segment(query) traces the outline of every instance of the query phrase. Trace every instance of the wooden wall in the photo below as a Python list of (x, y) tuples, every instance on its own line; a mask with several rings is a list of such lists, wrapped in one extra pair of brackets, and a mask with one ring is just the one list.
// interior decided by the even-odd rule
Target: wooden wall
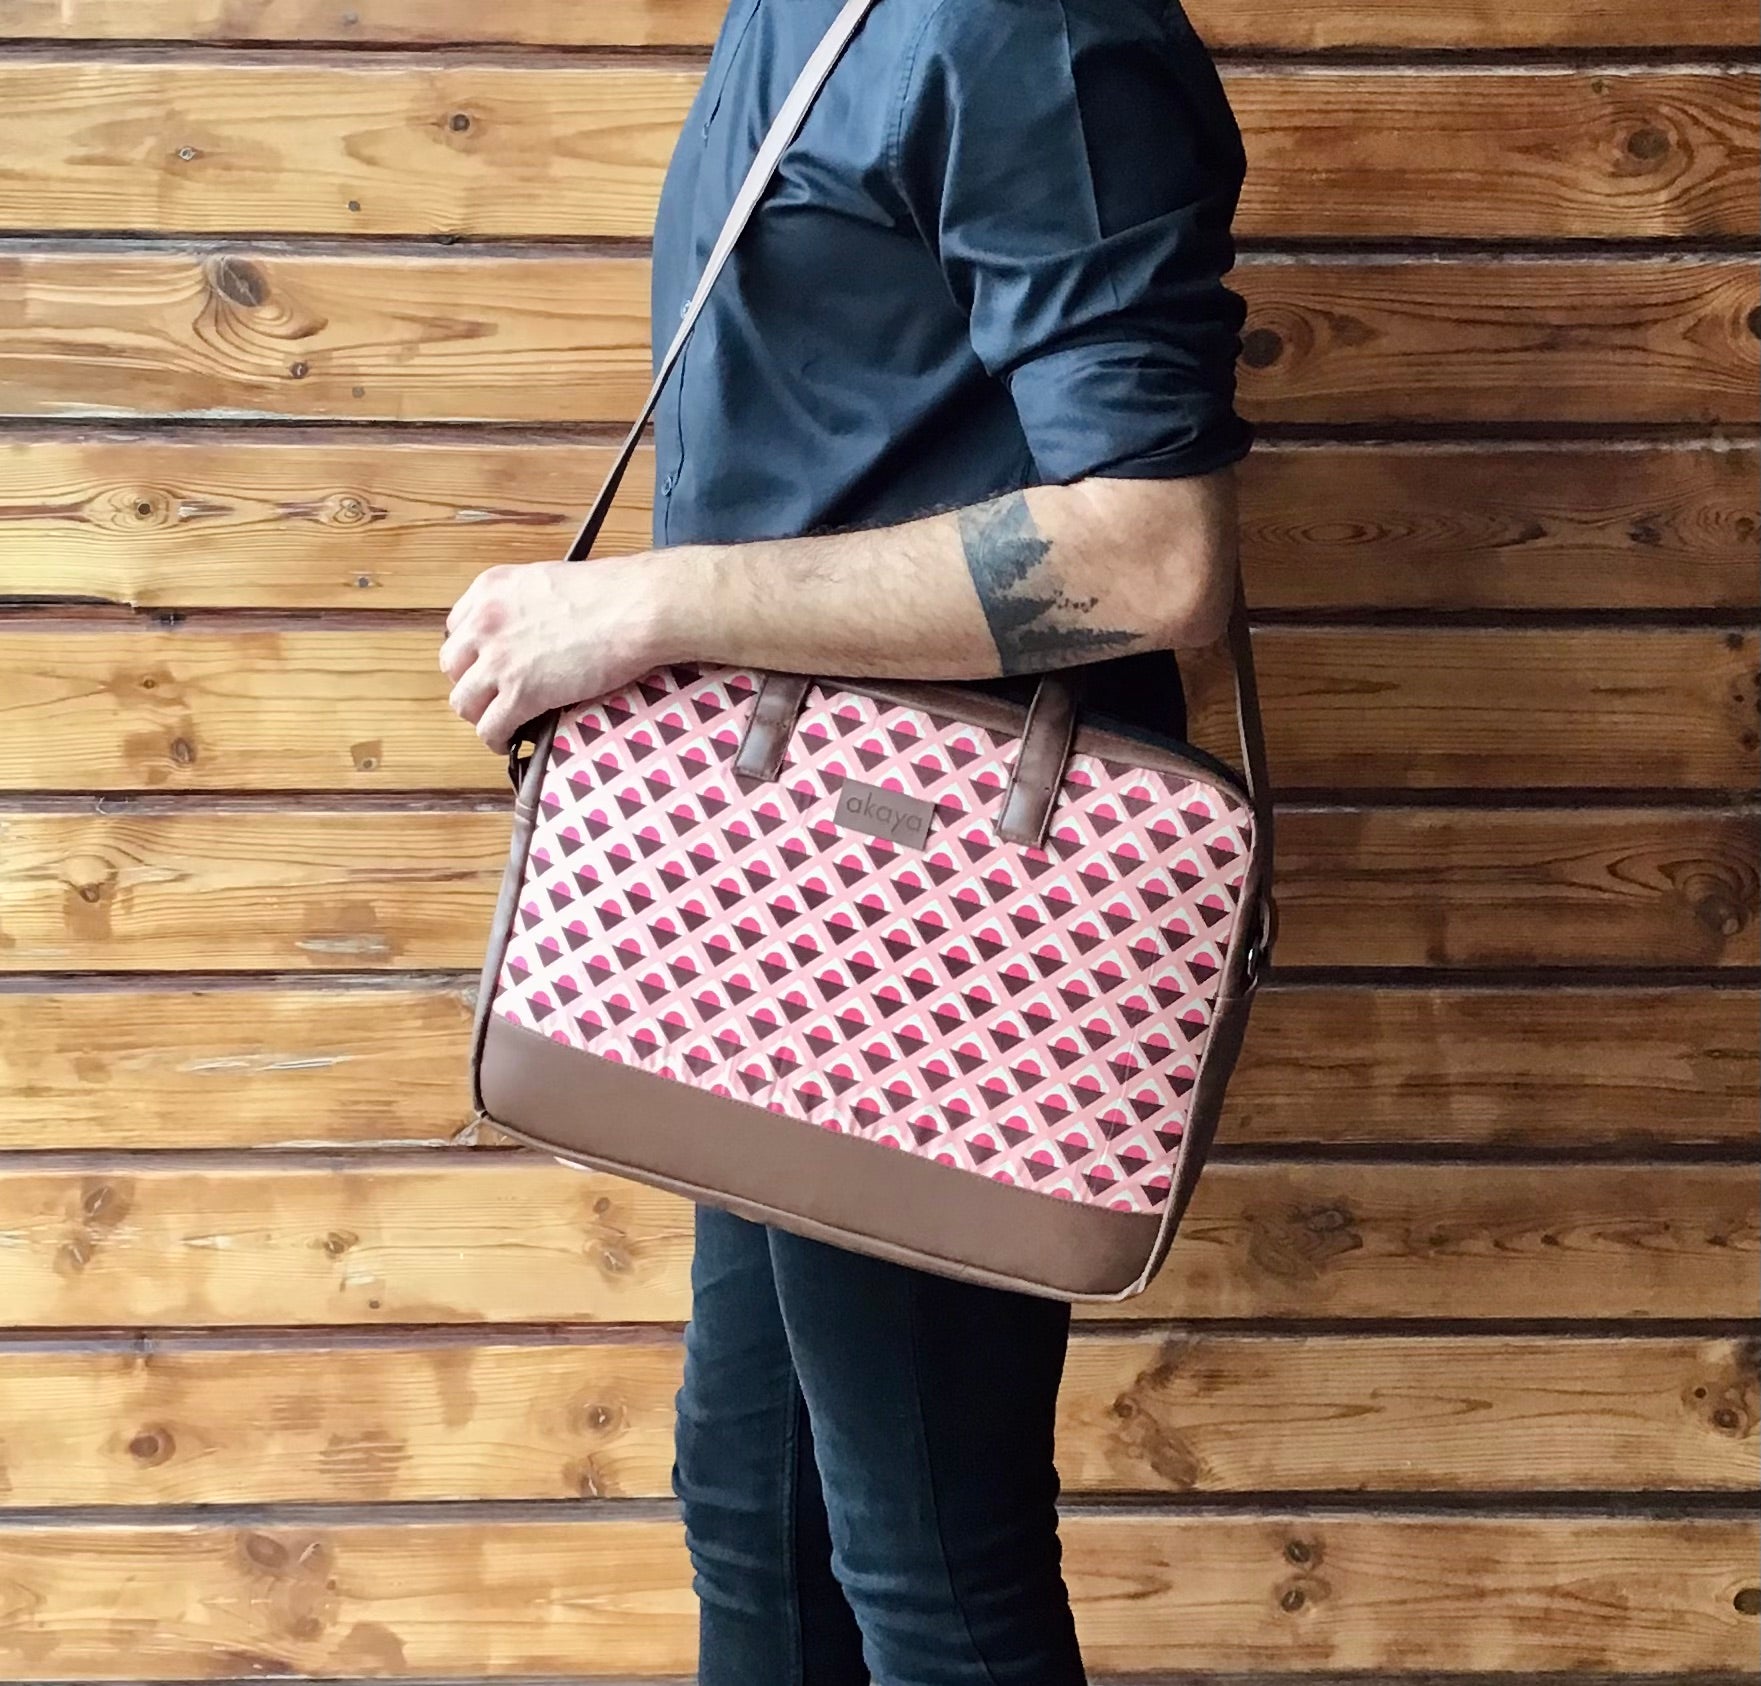
[[(610, 1681), (689, 1674), (694, 1620), (666, 1480), (688, 1231), (675, 1201), (472, 1139), (461, 1071), (469, 992), (508, 830), (498, 768), (446, 714), (434, 659), (440, 611), (480, 565), (557, 553), (646, 377), (646, 236), (661, 170), (717, 18), (706, 0), (0, 0), (0, 1624), (0, 1678), (22, 1682), (240, 1680), (268, 1675)], [(1125, 1320), (1084, 1320), (1063, 1405), (1070, 1569), (1095, 1670), (1167, 1680), (1474, 1679), (1750, 1678), (1761, 1641), (1756, 1133), (1757, 35), (1748, 0), (1194, 0), (1247, 131), (1245, 400), (1265, 439), (1245, 468), (1245, 546), (1282, 796), (1283, 971), (1264, 999), (1221, 1149), (1167, 1273)], [(1224, 741), (1215, 659), (1194, 663), (1203, 735)], [(636, 499), (614, 536), (642, 542)]]

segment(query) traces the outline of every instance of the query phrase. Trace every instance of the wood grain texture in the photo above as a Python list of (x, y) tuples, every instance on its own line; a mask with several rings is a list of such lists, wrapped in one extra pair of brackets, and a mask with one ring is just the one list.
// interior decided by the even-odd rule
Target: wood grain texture
[[(0, 318), (0, 386), (6, 413), (24, 417), (263, 417), (527, 422), (599, 421), (631, 415), (648, 382), (648, 268), (644, 261), (532, 251), (292, 253), (245, 247), (205, 251), (16, 248), (0, 254), (0, 297), (19, 301)], [(1247, 260), (1232, 277), (1249, 304), (1240, 386), (1242, 411), (1256, 421), (1314, 424), (1503, 423), (1752, 423), (1761, 347), (1761, 276), (1740, 258)]]
[[(151, 435), (12, 431), (0, 444), (0, 599), (94, 598), (149, 607), (446, 609), (484, 567), (501, 562), (549, 560), (564, 554), (613, 458), (611, 447), (575, 442), (411, 437), (404, 431), (181, 430), (173, 427)], [(653, 452), (638, 450), (601, 540), (602, 554), (628, 554), (649, 544), (653, 488)], [(1724, 502), (1706, 514), (1685, 517), (1694, 526), (1723, 527), (1731, 517)]]
[[(80, 55), (0, 59), (0, 146), (15, 162), (0, 180), (0, 227), (199, 233), (648, 237), (667, 160), (698, 84), (697, 72), (649, 64), (541, 66), (373, 54), (253, 60), (108, 58)], [(1757, 193), (1761, 82), (1749, 71), (1566, 67), (1466, 74), (1450, 69), (1337, 70), (1278, 65), (1230, 71), (1225, 84), (1247, 145), (1249, 172), (1235, 227), (1239, 238), (1705, 238), (1761, 232)]]
[[(176, 42), (388, 44), (447, 46), (474, 43), (582, 46), (701, 46), (712, 41), (725, 13), (725, 0), (501, 0), (491, 9), (470, 0), (360, 0), (342, 9), (326, 0), (257, 0), (245, 7), (232, 0), (0, 0), (0, 36), (48, 40), (156, 39)], [(1712, 0), (1695, 0), (1715, 27)]]
[[(509, 821), (503, 812), (126, 811), (0, 814), (0, 972), (79, 970), (327, 970), (469, 968), (479, 966), (508, 845)], [(1289, 809), (1279, 823), (1280, 963), (1289, 966), (1754, 965), (1758, 958), (1757, 823), (1749, 812), (1658, 809), (1434, 809)]]
[[(1255, 1147), (1363, 1144), (1397, 1150), (1451, 1145), (1535, 1149), (1753, 1143), (1761, 1058), (1752, 993), (1735, 989), (1437, 989), (1270, 986), (1259, 995), (1243, 1059), (1232, 1081), (1220, 1143)], [(180, 989), (170, 980), (141, 989), (0, 994), (0, 1150), (107, 1150), (436, 1144), (459, 1138), (472, 1121), (464, 1068), (470, 992), (450, 987)]]
[[(1761, 1393), (1753, 1344), (1672, 1337), (1396, 1336), (1256, 1336), (1187, 1331), (1168, 1334), (1093, 1333), (1072, 1343), (1060, 1405), (1058, 1456), (1066, 1493), (1207, 1494), (1384, 1491), (1752, 1490), (1761, 1477)], [(218, 1348), (156, 1343), (143, 1352), (0, 1349), (0, 1400), (10, 1507), (654, 1498), (668, 1497), (681, 1345), (660, 1333), (603, 1344), (446, 1344), (388, 1336), (385, 1344)]]
[[(230, 0), (0, 0), (0, 37), (70, 40), (155, 39), (173, 41), (447, 45), (471, 43), (583, 46), (705, 45), (713, 39), (726, 8), (716, 0), (506, 0), (489, 9), (469, 0), (361, 0), (344, 11), (324, 0), (257, 0), (247, 9)], [(1192, 0), (1186, 11), (1212, 47), (1308, 50), (1373, 47), (1435, 49), (1646, 47), (1705, 48), (1756, 46), (1755, 20), (1730, 0), (1688, 0), (1664, 11), (1638, 0), (1606, 0), (1594, 6), (1562, 0), (1494, 7), (1463, 0), (1358, 0), (1350, 6), (1327, 5), (1321, 0)]]
[[(1585, 788), (1744, 789), (1754, 780), (1757, 742), (1757, 637), (1736, 631), (1322, 629), (1267, 627), (1254, 637), (1269, 755), (1284, 790)], [(0, 668), (9, 678), (0, 706), (0, 789), (85, 792), (123, 790), (505, 790), (505, 767), (446, 706), (450, 682), (438, 667), (439, 627), (276, 631), (204, 623), (195, 629), (151, 630), (78, 622), (0, 625)], [(1233, 755), (1234, 721), (1230, 663), (1221, 649), (1183, 657), (1195, 742)]]
[[(562, 441), (416, 438), (397, 430), (266, 432), (182, 429), (173, 424), (155, 433), (20, 427), (0, 438), (0, 600), (97, 600), (154, 608), (445, 608), (490, 563), (553, 559), (564, 550), (609, 462), (608, 448)], [(1285, 610), (1733, 609), (1761, 606), (1754, 552), (1761, 514), (1754, 446), (1284, 446), (1263, 442), (1239, 468), (1243, 563), (1255, 607)], [(604, 555), (648, 547), (654, 460), (640, 450), (600, 544)]]
[[(0, 1656), (13, 1680), (163, 1680), (294, 1673), (353, 1676), (679, 1676), (692, 1668), (695, 1628), (683, 1542), (672, 1521), (603, 1519), (261, 1525), (80, 1523), (48, 1530), (0, 1526)], [(1617, 1668), (1633, 1672), (1746, 1666), (1755, 1642), (1756, 1528), (1749, 1520), (1660, 1521), (1606, 1517), (1424, 1516), (1389, 1518), (1295, 1513), (1271, 1516), (1072, 1516), (1065, 1525), (1065, 1564), (1087, 1658), (1101, 1671), (1299, 1668), (1534, 1670)]]
[[(675, 1321), (687, 1315), (690, 1206), (618, 1179), (566, 1169), (535, 1153), (486, 1153), (445, 1164), (365, 1161), (155, 1168), (130, 1163), (99, 1171), (9, 1168), (0, 1175), (0, 1295), (16, 1325), (56, 1327)], [(1167, 1269), (1131, 1308), (1133, 1316), (1261, 1318), (1736, 1318), (1751, 1315), (1760, 1286), (1756, 1176), (1745, 1166), (1219, 1163), (1208, 1167)]]
[(1221, 1142), (1249, 1146), (1363, 1142), (1387, 1145), (1636, 1146), (1660, 1140), (1754, 1143), (1757, 1129), (1753, 1101), (1761, 1076), (1754, 996), (1750, 991), (1397, 989), (1383, 987), (1267, 989), (1258, 996), (1243, 1061), (1231, 1083)]
[(1601, 608), (1710, 610), (1753, 607), (1761, 594), (1753, 557), (1761, 522), (1761, 480), (1750, 448), (1615, 448), (1595, 445), (1420, 448), (1386, 443), (1363, 447), (1257, 448), (1239, 467), (1244, 572), (1255, 606), (1287, 610), (1428, 609), (1447, 611)]
[(465, 1067), (473, 991), (462, 986), (357, 990), (286, 988), (0, 994), (0, 1090), (9, 1100), (0, 1111), (0, 1149), (122, 1149), (386, 1145), (447, 1142), (467, 1129), (472, 1117)]

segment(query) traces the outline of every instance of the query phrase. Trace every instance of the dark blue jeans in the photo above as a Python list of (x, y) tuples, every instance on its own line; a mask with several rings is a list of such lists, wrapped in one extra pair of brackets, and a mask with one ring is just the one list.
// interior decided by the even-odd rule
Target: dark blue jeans
[(1069, 1307), (1057, 1302), (947, 1281), (699, 1208), (674, 1484), (683, 1505), (701, 1612), (700, 1686), (1076, 1686), (1085, 1681), (1060, 1568), (1053, 1447), (1054, 1408), (1069, 1332)]

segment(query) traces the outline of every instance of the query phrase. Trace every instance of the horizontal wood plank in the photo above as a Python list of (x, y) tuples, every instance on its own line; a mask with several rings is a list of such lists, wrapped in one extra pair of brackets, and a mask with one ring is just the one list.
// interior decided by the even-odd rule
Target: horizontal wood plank
[[(0, 1303), (18, 1326), (102, 1327), (682, 1320), (687, 1311), (691, 1208), (676, 1198), (524, 1153), (487, 1153), (440, 1165), (366, 1161), (190, 1168), (121, 1165), (98, 1171), (9, 1168), (0, 1175)], [(1748, 1166), (1220, 1163), (1208, 1167), (1167, 1269), (1131, 1308), (1133, 1316), (1328, 1318), (1425, 1317), (1677, 1318), (1750, 1316), (1761, 1286), (1756, 1179)]]
[[(511, 826), (502, 812), (110, 812), (0, 814), (0, 973), (69, 970), (324, 970), (468, 968), (480, 965)], [(1757, 823), (1746, 811), (1551, 809), (1290, 810), (1279, 823), (1280, 963), (1290, 966), (1754, 965), (1758, 959)]]
[[(1168, 1335), (1094, 1333), (1072, 1343), (1060, 1404), (1058, 1455), (1066, 1492), (1115, 1494), (1387, 1491), (1752, 1490), (1761, 1477), (1761, 1393), (1753, 1344), (1672, 1337), (1398, 1336), (1265, 1336), (1187, 1331)], [(513, 1345), (418, 1342), (261, 1348), (162, 1344), (127, 1352), (21, 1347), (0, 1350), (0, 1420), (6, 1421), (7, 1505), (23, 1507), (663, 1498), (671, 1491), (674, 1397), (682, 1379), (678, 1340), (659, 1334), (609, 1343)]]
[(463, 987), (386, 989), (238, 988), (180, 991), (172, 987), (114, 993), (0, 994), (0, 1091), (9, 1097), (0, 1114), (0, 1149), (120, 1149), (390, 1145), (447, 1142), (467, 1129), (473, 1116), (464, 1066), (472, 1016), (471, 991)]
[[(608, 447), (567, 442), (418, 439), (395, 429), (274, 435), (172, 426), (155, 433), (16, 428), (0, 440), (0, 600), (96, 600), (159, 608), (446, 608), (487, 564), (552, 559), (564, 549), (610, 460)], [(1253, 604), (1283, 610), (1733, 609), (1761, 604), (1753, 552), (1761, 514), (1754, 446), (1303, 446), (1262, 445), (1239, 467), (1243, 563)], [(640, 450), (600, 542), (602, 554), (623, 554), (649, 545), (653, 455)]]
[[(0, 1634), (14, 1680), (161, 1680), (300, 1673), (353, 1676), (678, 1676), (692, 1669), (696, 1624), (682, 1539), (673, 1521), (605, 1519), (255, 1525), (83, 1523), (49, 1530), (0, 1526)], [(1747, 1667), (1756, 1640), (1756, 1526), (1747, 1519), (1676, 1521), (1604, 1517), (1316, 1516), (1078, 1516), (1065, 1523), (1065, 1568), (1089, 1665), (1107, 1671), (1345, 1668), (1669, 1671)]]
[[(1541, 1148), (1752, 1143), (1761, 1064), (1752, 993), (1736, 989), (1445, 989), (1272, 987), (1262, 990), (1225, 1113), (1221, 1145)], [(0, 993), (0, 1150), (345, 1147), (449, 1142), (468, 1129), (472, 1115), (464, 1072), (470, 992), (441, 987), (179, 989), (169, 982), (126, 992)]]
[[(34, 248), (0, 252), (0, 293), (22, 307), (0, 317), (0, 385), (6, 413), (23, 417), (260, 417), (537, 422), (606, 420), (631, 415), (648, 385), (648, 267), (645, 261), (532, 251), (293, 253), (243, 248), (209, 252)], [(1233, 275), (1249, 306), (1240, 383), (1242, 411), (1255, 421), (1310, 424), (1499, 423), (1742, 423), (1754, 420), (1761, 347), (1761, 275), (1740, 258), (1596, 259), (1250, 260)]]
[[(273, 43), (294, 42), (432, 45), (507, 43), (541, 46), (701, 46), (712, 41), (726, 10), (721, 0), (505, 0), (489, 9), (471, 0), (360, 0), (345, 10), (308, 0), (258, 0), (246, 9), (231, 0), (0, 0), (0, 36), (62, 40), (156, 39), (177, 42)], [(1346, 7), (1318, 0), (1190, 0), (1188, 15), (1213, 47), (1300, 50), (1359, 48), (1754, 47), (1755, 21), (1729, 0), (1687, 0), (1664, 11), (1636, 0), (1612, 0), (1590, 7), (1567, 0), (1541, 0), (1519, 7), (1491, 7), (1453, 0), (1427, 6), (1415, 0), (1360, 0)]]
[[(1320, 629), (1268, 627), (1254, 639), (1270, 760), (1284, 789), (1583, 788), (1744, 789), (1752, 780), (1757, 742), (1757, 637), (1734, 631)], [(174, 630), (44, 622), (0, 627), (0, 671), (9, 677), (0, 705), (0, 789), (62, 791), (156, 790), (503, 790), (506, 768), (446, 706), (450, 682), (438, 667), (438, 627), (281, 631), (205, 625)], [(1220, 650), (1184, 657), (1195, 741), (1227, 754), (1235, 736), (1230, 666)]]
[[(258, 61), (80, 56), (0, 58), (0, 145), (14, 161), (0, 181), (0, 226), (32, 230), (144, 230), (197, 233), (648, 237), (670, 153), (699, 82), (695, 71), (651, 66), (524, 65), (378, 54)], [(1225, 79), (1250, 162), (1235, 229), (1241, 238), (1704, 238), (1761, 232), (1757, 193), (1761, 81), (1745, 70), (1624, 68), (1460, 72), (1446, 67), (1341, 70), (1275, 66), (1233, 70)]]
[(1662, 1140), (1754, 1143), (1758, 1129), (1752, 1100), (1761, 1082), (1761, 1047), (1752, 992), (1737, 990), (1480, 990), (1269, 988), (1258, 996), (1241, 1064), (1231, 1083), (1221, 1142), (1249, 1146), (1364, 1143), (1525, 1147), (1616, 1144), (1632, 1147)]

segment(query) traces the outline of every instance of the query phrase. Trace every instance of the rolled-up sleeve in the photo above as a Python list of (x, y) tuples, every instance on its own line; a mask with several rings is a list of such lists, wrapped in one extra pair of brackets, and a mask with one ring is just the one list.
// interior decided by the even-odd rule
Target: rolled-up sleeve
[(1065, 482), (1093, 475), (1170, 478), (1205, 473), (1243, 457), (1253, 434), (1235, 409), (1235, 373), (1245, 306), (1223, 280), (1234, 260), (1231, 224), (1245, 171), (1240, 134), (1208, 55), (1176, 6), (1130, 0), (943, 0), (929, 15), (901, 72), (890, 162), (902, 203), (938, 259), (952, 294), (968, 318), (974, 354), (1009, 390), (1042, 481)]

